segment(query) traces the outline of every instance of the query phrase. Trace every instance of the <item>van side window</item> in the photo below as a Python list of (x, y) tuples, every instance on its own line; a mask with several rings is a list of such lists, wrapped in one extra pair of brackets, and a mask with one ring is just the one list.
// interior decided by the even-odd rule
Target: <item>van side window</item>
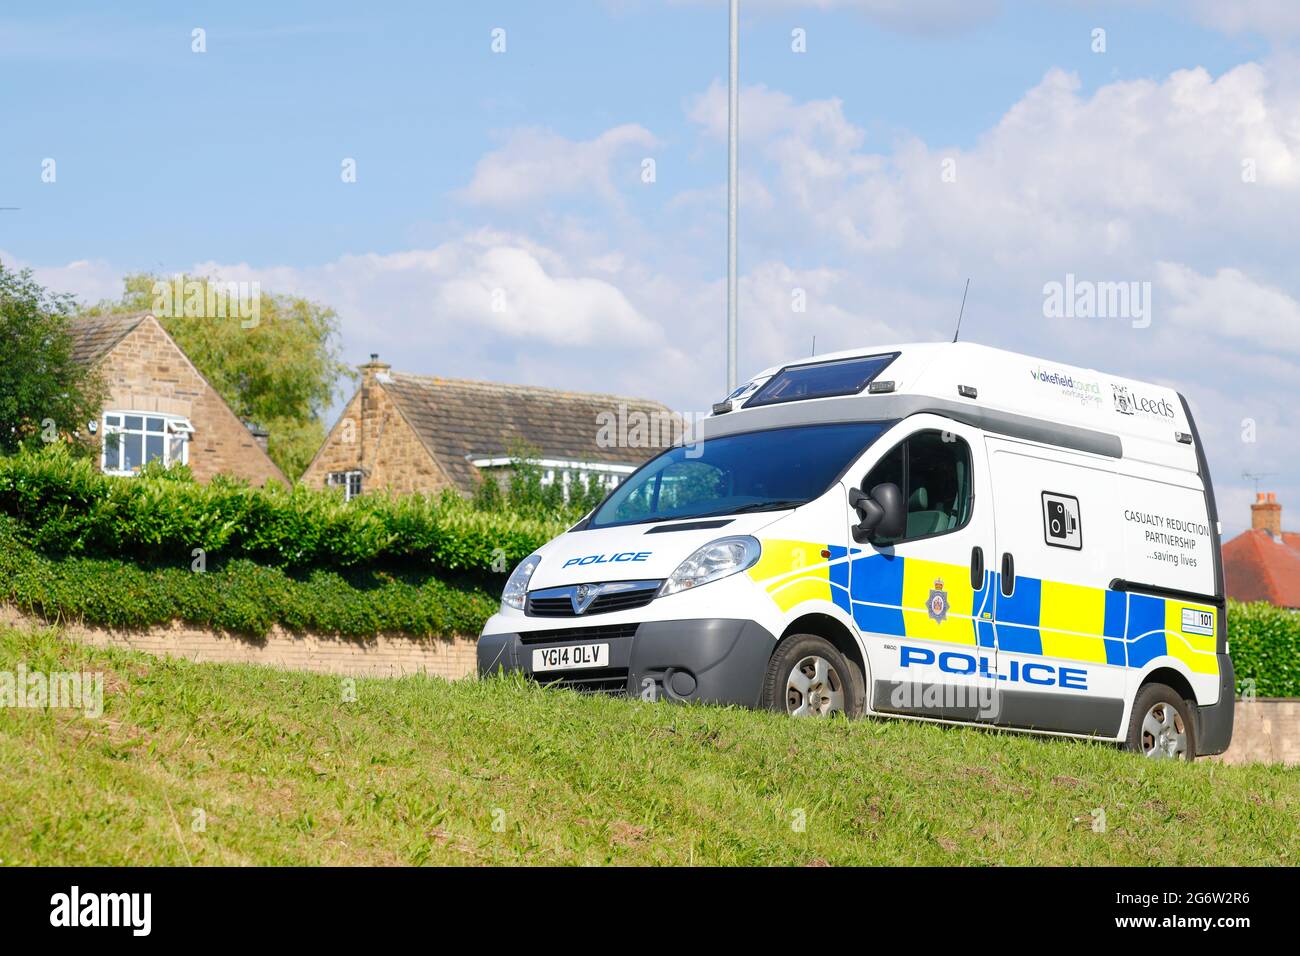
[(906, 534), (897, 538), (872, 538), (875, 544), (894, 544), (940, 534), (959, 529), (969, 521), (972, 498), (970, 449), (963, 439), (950, 433), (928, 430), (913, 434), (887, 453), (865, 478), (861, 487), (866, 492), (882, 483), (892, 482), (902, 490), (907, 504)]

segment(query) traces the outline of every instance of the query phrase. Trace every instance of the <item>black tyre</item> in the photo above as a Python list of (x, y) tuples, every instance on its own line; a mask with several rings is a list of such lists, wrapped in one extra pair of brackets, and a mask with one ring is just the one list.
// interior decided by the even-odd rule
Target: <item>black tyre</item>
[(1141, 754), (1150, 759), (1175, 759), (1191, 761), (1195, 758), (1195, 730), (1191, 704), (1171, 687), (1156, 682), (1141, 687), (1134, 702), (1125, 743), (1126, 749)]
[(770, 659), (763, 689), (763, 707), (795, 716), (858, 716), (862, 709), (861, 679), (855, 672), (854, 667), (834, 646), (824, 639), (813, 635), (792, 635), (780, 643)]

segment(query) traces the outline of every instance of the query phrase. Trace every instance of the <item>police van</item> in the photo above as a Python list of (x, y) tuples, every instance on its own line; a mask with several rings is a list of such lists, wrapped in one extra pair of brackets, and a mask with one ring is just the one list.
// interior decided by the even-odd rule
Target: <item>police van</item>
[(1187, 401), (1169, 388), (967, 343), (932, 343), (835, 353), (764, 371), (715, 406), (686, 442), (661, 453), (629, 477), (577, 525), (519, 563), (478, 642), (478, 672), (519, 671), (540, 681), (668, 701), (732, 703), (802, 715), (865, 714), (988, 726), (1113, 741), (1153, 758), (1189, 759), (1226, 750), (1232, 733), (1234, 677), (1227, 645), (1219, 525), (1206, 459)]

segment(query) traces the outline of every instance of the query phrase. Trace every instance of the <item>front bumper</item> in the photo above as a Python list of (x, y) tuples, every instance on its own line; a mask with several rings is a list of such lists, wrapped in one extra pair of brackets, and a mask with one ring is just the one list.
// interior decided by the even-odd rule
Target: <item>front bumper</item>
[(1219, 697), (1217, 704), (1195, 707), (1196, 721), (1196, 756), (1203, 756), (1224, 753), (1231, 742), (1235, 711), (1235, 673), (1231, 658), (1225, 653), (1219, 653), (1218, 658), (1220, 681)]
[[(501, 633), (481, 636), (477, 645), (478, 675), (519, 671), (542, 682), (621, 692), (642, 698), (758, 706), (769, 659), (776, 645), (775, 636), (755, 621), (719, 618), (643, 622), (618, 628), (602, 625), (520, 633)], [(610, 644), (609, 667), (576, 671), (545, 671), (533, 674), (533, 650), (593, 643)]]

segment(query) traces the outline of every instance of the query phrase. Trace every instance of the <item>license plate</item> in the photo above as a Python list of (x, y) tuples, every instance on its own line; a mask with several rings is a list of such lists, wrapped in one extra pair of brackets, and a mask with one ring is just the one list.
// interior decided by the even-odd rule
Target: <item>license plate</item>
[(533, 650), (532, 667), (534, 672), (540, 671), (606, 667), (609, 663), (609, 643), (600, 644), (578, 645), (562, 647), (540, 648)]

